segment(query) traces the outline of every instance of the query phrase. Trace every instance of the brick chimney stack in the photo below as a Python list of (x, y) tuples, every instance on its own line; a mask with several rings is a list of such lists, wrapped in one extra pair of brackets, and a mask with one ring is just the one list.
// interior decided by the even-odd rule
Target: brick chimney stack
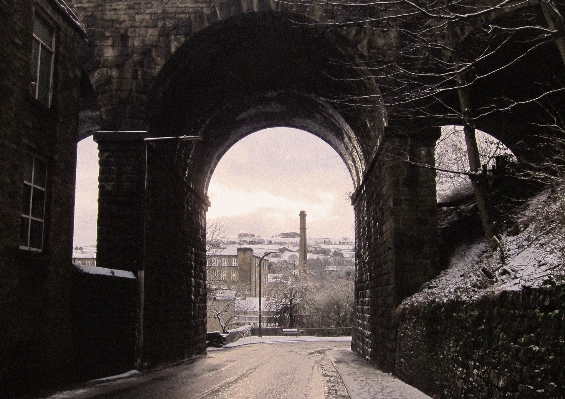
[(300, 217), (300, 228), (299, 251), (299, 267), (300, 273), (305, 272), (306, 268), (307, 255), (306, 228), (306, 215), (305, 211), (301, 211), (299, 215)]

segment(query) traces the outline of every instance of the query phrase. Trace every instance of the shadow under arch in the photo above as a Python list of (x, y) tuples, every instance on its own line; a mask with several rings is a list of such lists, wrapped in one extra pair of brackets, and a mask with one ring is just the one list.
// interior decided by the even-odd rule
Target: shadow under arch
[(351, 176), (355, 189), (359, 186), (364, 174), (366, 163), (365, 157), (357, 138), (351, 128), (336, 110), (322, 100), (294, 92), (284, 92), (255, 97), (245, 102), (224, 110), (211, 119), (202, 133), (203, 141), (196, 146), (201, 152), (195, 153), (187, 160), (186, 164), (191, 173), (200, 173), (204, 180), (203, 184), (204, 192), (208, 190), (209, 183), (215, 168), (222, 157), (235, 143), (246, 136), (264, 129), (276, 127), (285, 127), (298, 129), (310, 133), (326, 142), (336, 151), (344, 162)]
[[(387, 121), (377, 85), (361, 62), (361, 57), (354, 45), (339, 33), (308, 23), (303, 17), (286, 13), (266, 12), (240, 15), (217, 23), (195, 34), (184, 43), (162, 69), (157, 77), (148, 104), (147, 123), (151, 136), (199, 135), (203, 139), (188, 153), (181, 154), (182, 163), (186, 165), (186, 174), (197, 186), (206, 191), (211, 174), (217, 162), (230, 146), (246, 135), (264, 128), (279, 126), (292, 127), (307, 131), (324, 140), (337, 151), (346, 164), (357, 188), (363, 176), (367, 162), (382, 136)], [(342, 100), (349, 97), (366, 98), (366, 104), (344, 104)]]

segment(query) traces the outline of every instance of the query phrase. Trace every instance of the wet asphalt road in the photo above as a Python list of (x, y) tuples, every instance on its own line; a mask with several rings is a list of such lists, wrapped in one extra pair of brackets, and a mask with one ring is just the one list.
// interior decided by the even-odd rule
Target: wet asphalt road
[(49, 399), (82, 399), (93, 398), (116, 399), (199, 399), (203, 398), (230, 399), (285, 399), (431, 399), (430, 397), (394, 377), (375, 368), (350, 350), (351, 339), (346, 337), (332, 338), (300, 337), (245, 337), (224, 348), (209, 350), (207, 356), (182, 364), (144, 373), (133, 372), (131, 377), (90, 382), (77, 389), (52, 395)]
[(115, 381), (107, 382), (53, 395), (52, 399), (76, 398), (135, 399), (193, 399), (206, 398), (253, 399), (283, 398), (296, 399), (349, 398), (344, 385), (325, 352), (337, 349), (346, 351), (350, 346), (350, 342), (346, 341), (331, 342), (327, 341), (312, 342), (274, 343), (246, 345), (209, 351), (207, 356), (192, 362)]

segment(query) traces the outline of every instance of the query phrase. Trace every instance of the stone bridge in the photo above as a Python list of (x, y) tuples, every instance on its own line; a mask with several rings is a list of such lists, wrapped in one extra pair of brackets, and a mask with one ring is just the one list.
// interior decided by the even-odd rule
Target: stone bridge
[[(315, 23), (328, 13), (324, 8), (263, 0), (165, 0), (69, 0), (86, 26), (90, 41), (86, 50), (81, 139), (94, 131), (100, 154), (98, 240), (98, 266), (136, 271), (142, 283), (137, 355), (138, 366), (177, 361), (205, 351), (206, 311), (205, 238), (208, 185), (216, 164), (235, 142), (263, 128), (286, 126), (306, 130), (330, 144), (346, 163), (356, 189), (352, 201), (356, 217), (356, 323), (353, 329), (353, 349), (386, 370), (393, 370), (396, 340), (393, 311), (401, 301), (438, 273), (435, 172), (404, 160), (434, 164), (434, 146), (445, 118), (408, 119), (395, 109), (384, 106), (377, 81), (363, 63), (369, 47), (394, 48), (398, 39), (384, 29), (376, 31), (361, 26), (335, 27)], [(531, 66), (530, 59), (470, 89), (478, 107), (503, 93), (532, 89), (530, 75), (541, 72), (539, 65)], [(479, 120), (477, 125), (519, 152), (518, 143), (529, 140), (523, 121), (534, 113), (531, 105)], [(543, 60), (546, 69), (563, 73), (556, 49)], [(371, 99), (362, 106), (353, 106), (337, 100), (352, 97)], [(197, 136), (199, 140), (143, 140), (148, 138)], [(443, 104), (457, 109), (456, 95), (446, 94)], [(399, 150), (399, 157), (389, 156)]]

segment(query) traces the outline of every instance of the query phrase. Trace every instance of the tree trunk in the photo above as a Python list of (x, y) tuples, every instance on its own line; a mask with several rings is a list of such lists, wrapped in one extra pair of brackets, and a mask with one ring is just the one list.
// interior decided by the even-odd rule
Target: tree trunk
[(555, 3), (545, 0), (541, 0), (541, 6), (545, 18), (549, 28), (553, 31), (555, 31), (555, 42), (561, 55), (564, 64), (565, 66), (565, 23), (562, 16), (559, 12)]
[(479, 211), (484, 232), (486, 238), (492, 251), (500, 250), (501, 261), (504, 262), (504, 252), (501, 244), (494, 232), (492, 221), (492, 217), (488, 201), (488, 184), (486, 172), (486, 168), (481, 171), (481, 165), (480, 156), (476, 139), (476, 130), (473, 122), (469, 91), (465, 86), (465, 82), (461, 75), (457, 76), (459, 86), (458, 92), (464, 125), (464, 132), (470, 171), (476, 174), (471, 179), (475, 195), (476, 203)]

